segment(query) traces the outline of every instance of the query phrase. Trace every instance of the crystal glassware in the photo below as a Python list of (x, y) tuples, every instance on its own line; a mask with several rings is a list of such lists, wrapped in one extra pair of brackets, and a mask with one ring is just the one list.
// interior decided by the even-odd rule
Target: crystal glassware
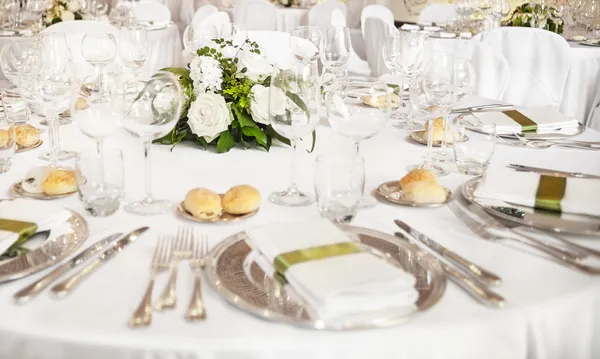
[(459, 30), (462, 31), (462, 29), (467, 28), (468, 24), (469, 17), (474, 14), (477, 9), (477, 4), (476, 0), (454, 0), (453, 4), (455, 12), (460, 16), (459, 23)]
[(82, 202), (87, 213), (96, 217), (101, 217), (110, 215), (114, 213), (119, 209), (124, 187), (124, 171), (123, 156), (121, 150), (105, 150), (100, 158), (96, 152), (81, 152), (76, 160), (75, 166), (78, 185), (78, 191), (79, 197)]
[(26, 0), (25, 4), (25, 8), (27, 12), (34, 20), (31, 27), (34, 34), (40, 33), (43, 27), (43, 23), (42, 14), (46, 9), (48, 5), (45, 0)]
[(549, 11), (548, 0), (533, 0), (531, 4), (532, 8), (532, 16), (534, 23), (534, 27), (541, 28), (545, 28), (547, 20), (549, 15)]
[(315, 26), (301, 26), (295, 28), (290, 35), (289, 44), (293, 54), (299, 61), (305, 64), (309, 64), (317, 60), (319, 57), (323, 47), (323, 33), (319, 27)]
[[(401, 71), (399, 64), (399, 60), (401, 49), (401, 35), (398, 33), (394, 33), (387, 37), (382, 49), (382, 56), (385, 64), (392, 74), (399, 78), (403, 77)], [(402, 110), (401, 101), (399, 101), (397, 111), (393, 112), (390, 117), (392, 120), (394, 125), (404, 120), (404, 116)], [(401, 80), (398, 89), (398, 95), (400, 99), (403, 97), (403, 86)]]
[(12, 163), (16, 148), (16, 143), (15, 124), (11, 121), (4, 117), (0, 117), (0, 174), (5, 173), (9, 170)]
[(335, 223), (346, 223), (351, 221), (355, 216), (364, 192), (365, 175), (364, 158), (357, 156), (320, 155), (316, 160), (315, 177), (314, 182), (318, 208), (321, 216), (330, 220)]
[(598, 16), (600, 12), (600, 5), (597, 0), (589, 0), (582, 3), (582, 4), (578, 9), (576, 17), (576, 22), (578, 26), (582, 28), (583, 34), (588, 35), (589, 30), (594, 23)]
[(314, 200), (310, 195), (300, 191), (296, 183), (296, 161), (297, 143), (301, 137), (311, 134), (315, 129), (319, 121), (320, 98), (321, 99), (318, 75), (315, 71), (313, 66), (307, 66), (296, 63), (291, 69), (282, 71), (273, 70), (269, 92), (269, 114), (271, 126), (279, 134), (289, 139), (294, 152), (291, 164), (291, 184), (286, 190), (273, 193), (269, 196), (269, 200), (276, 204), (284, 206), (303, 206), (311, 204)]
[(218, 36), (217, 31), (214, 27), (204, 28), (200, 27), (196, 28), (191, 24), (186, 27), (183, 36), (183, 42), (184, 48), (188, 53), (196, 54), (197, 50), (198, 50), (211, 43), (214, 38)]
[(119, 48), (119, 54), (124, 66), (128, 68), (132, 71), (134, 79), (138, 79), (141, 73), (143, 67), (148, 57), (148, 39), (146, 27), (133, 25), (135, 26), (123, 26), (120, 31)]
[(324, 32), (324, 37), (323, 48), (320, 57), (324, 67), (324, 73), (330, 74), (323, 77), (328, 79), (323, 83), (326, 92), (336, 88), (343, 87), (348, 79), (348, 64), (350, 56), (352, 50), (350, 33), (347, 27), (342, 28), (336, 27), (327, 27)]
[(453, 146), (455, 159), (459, 172), (470, 175), (483, 175), (489, 165), (495, 149), (496, 131), (495, 124), (490, 121), (483, 121), (479, 119), (478, 130), (479, 134), (468, 130), (472, 125), (471, 120), (463, 116), (458, 116), (452, 121), (453, 141)]
[(151, 181), (152, 175), (151, 170), (150, 147), (153, 140), (163, 137), (171, 131), (177, 123), (182, 113), (183, 99), (182, 89), (178, 80), (173, 74), (165, 72), (159, 72), (146, 82), (125, 82), (119, 89), (115, 95), (117, 99), (115, 106), (121, 118), (121, 124), (126, 131), (142, 141), (144, 145), (145, 163), (146, 167), (145, 172), (145, 198), (139, 201), (128, 204), (124, 209), (132, 213), (142, 215), (154, 215), (164, 213), (172, 209), (172, 203), (166, 200), (153, 199)]
[(96, 69), (96, 81), (93, 90), (98, 92), (93, 101), (103, 101), (105, 98), (103, 82), (103, 71), (106, 66), (114, 61), (117, 55), (117, 45), (115, 37), (111, 34), (87, 34), (83, 36), (81, 44), (81, 54), (84, 59)]
[(15, 124), (19, 124), (28, 123), (30, 116), (30, 111), (25, 100), (21, 96), (19, 91), (15, 89), (6, 89), (1, 92), (0, 98), (3, 108), (4, 113), (4, 117), (9, 121)]

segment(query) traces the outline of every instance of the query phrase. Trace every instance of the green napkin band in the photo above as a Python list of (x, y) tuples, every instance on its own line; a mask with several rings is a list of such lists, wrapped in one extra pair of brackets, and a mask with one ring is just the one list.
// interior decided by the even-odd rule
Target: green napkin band
[(312, 261), (362, 252), (363, 250), (354, 243), (350, 242), (342, 242), (328, 245), (306, 248), (280, 254), (274, 259), (275, 279), (281, 283), (285, 283), (285, 273), (291, 266), (302, 263)]
[(565, 194), (567, 179), (564, 177), (541, 175), (536, 193), (535, 208), (557, 212), (561, 212), (561, 202)]
[(516, 110), (507, 110), (501, 112), (509, 117), (520, 125), (522, 129), (522, 132), (532, 131), (536, 131), (538, 127), (536, 123), (532, 120), (520, 112)]

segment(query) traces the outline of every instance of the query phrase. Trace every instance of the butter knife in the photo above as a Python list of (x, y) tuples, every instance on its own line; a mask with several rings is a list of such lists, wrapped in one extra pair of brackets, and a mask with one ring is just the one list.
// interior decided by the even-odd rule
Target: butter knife
[(496, 104), (491, 104), (489, 105), (485, 105), (468, 107), (453, 109), (450, 113), (457, 114), (461, 114), (475, 112), (480, 112), (499, 111), (514, 110), (514, 105)]
[[(448, 278), (464, 290), (474, 298), (483, 304), (498, 308), (503, 307), (505, 302), (504, 297), (473, 280), (468, 276), (444, 263), (440, 262), (443, 269)], [(408, 242), (409, 245), (417, 250), (421, 250), (417, 245), (413, 244), (409, 238), (405, 234), (396, 232), (395, 235), (400, 238)]]
[(454, 252), (451, 251), (439, 244), (430, 238), (419, 232), (401, 220), (394, 220), (395, 224), (403, 231), (405, 235), (412, 237), (452, 263), (464, 270), (476, 278), (481, 282), (487, 286), (496, 286), (501, 284), (501, 278), (497, 275), (470, 261)]
[(15, 293), (13, 297), (17, 303), (24, 303), (33, 298), (54, 281), (71, 269), (80, 265), (93, 255), (106, 247), (115, 240), (123, 235), (121, 233), (117, 233), (106, 237), (89, 246), (70, 260), (60, 265), (52, 271), (38, 280), (26, 287)]
[(556, 170), (536, 167), (517, 164), (510, 164), (507, 166), (521, 172), (533, 172), (537, 173), (554, 175), (561, 176), (581, 178), (587, 178), (600, 179), (600, 176), (598, 175), (587, 174), (579, 172), (572, 172)]
[(52, 287), (50, 291), (59, 296), (65, 296), (87, 276), (109, 260), (115, 257), (120, 252), (126, 248), (129, 244), (133, 242), (142, 234), (150, 228), (148, 227), (141, 227), (128, 234), (128, 235), (118, 241), (111, 247), (105, 251), (96, 259), (87, 266), (72, 276)]

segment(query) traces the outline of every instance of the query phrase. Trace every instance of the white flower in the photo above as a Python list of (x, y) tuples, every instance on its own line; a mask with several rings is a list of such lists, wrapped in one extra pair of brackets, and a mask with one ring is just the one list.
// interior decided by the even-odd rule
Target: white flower
[(53, 17), (51, 13), (46, 13), (48, 14), (45, 14), (44, 20), (46, 24), (51, 24), (51, 23), (53, 19)]
[(70, 2), (67, 5), (69, 11), (73, 12), (77, 12), (81, 7), (79, 1), (75, 0)]
[(75, 18), (74, 14), (70, 11), (66, 10), (61, 13), (60, 17), (62, 21), (70, 21), (75, 19)]
[(216, 94), (208, 93), (198, 94), (196, 99), (190, 106), (188, 113), (188, 124), (192, 132), (196, 135), (203, 138), (209, 143), (219, 136), (221, 132), (225, 131), (231, 123), (233, 119), (230, 109), (226, 103), (224, 97)]
[(208, 92), (216, 92), (221, 90), (223, 79), (223, 72), (218, 61), (209, 56), (199, 56), (193, 58), (190, 64), (190, 77), (193, 81), (194, 91), (198, 94)]
[[(286, 103), (286, 95), (281, 89), (262, 86), (257, 84), (252, 87), (250, 95), (250, 112), (255, 122), (267, 125), (269, 124), (269, 107), (271, 115), (282, 115), (285, 113)], [(269, 101), (269, 96), (273, 96), (274, 101)]]
[(242, 74), (252, 81), (257, 82), (265, 78), (270, 75), (272, 70), (272, 66), (268, 62), (265, 57), (255, 53), (248, 51), (242, 51), (238, 57), (238, 71), (242, 71), (246, 67), (246, 72)]

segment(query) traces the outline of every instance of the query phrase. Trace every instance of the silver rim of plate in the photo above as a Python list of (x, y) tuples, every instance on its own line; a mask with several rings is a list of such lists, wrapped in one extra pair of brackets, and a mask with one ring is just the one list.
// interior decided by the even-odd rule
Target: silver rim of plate
[(585, 40), (580, 42), (581, 45), (590, 46), (599, 47), (600, 45), (600, 41), (598, 40)]
[(533, 208), (517, 205), (499, 200), (487, 199), (479, 198), (474, 195), (474, 192), (483, 177), (479, 176), (468, 181), (462, 185), (461, 191), (464, 198), (468, 201), (477, 205), (490, 214), (498, 218), (522, 225), (530, 226), (549, 231), (586, 235), (592, 235), (596, 236), (600, 235), (600, 218), (596, 217), (576, 214), (566, 213), (559, 215), (555, 213), (538, 211)]
[(359, 240), (361, 244), (395, 265), (401, 266), (404, 270), (415, 275), (417, 279), (416, 288), (420, 294), (413, 310), (367, 317), (363, 315), (333, 322), (309, 318), (309, 311), (296, 300), (290, 299), (298, 296), (281, 294), (281, 288), (275, 285), (273, 280), (267, 276), (252, 259), (252, 251), (246, 242), (246, 235), (243, 231), (233, 235), (220, 242), (209, 254), (206, 271), (210, 282), (217, 292), (232, 305), (245, 312), (265, 320), (284, 323), (305, 328), (329, 330), (350, 330), (393, 326), (407, 321), (411, 315), (424, 311), (437, 303), (445, 292), (446, 278), (440, 263), (430, 254), (424, 251), (416, 251), (406, 242), (387, 234), (364, 228), (349, 226), (339, 226), (346, 232)]
[(210, 219), (200, 219), (195, 217), (187, 211), (184, 207), (184, 202), (181, 202), (177, 207), (177, 213), (181, 216), (189, 220), (201, 223), (229, 223), (241, 221), (251, 217), (255, 215), (260, 209), (254, 211), (246, 214), (240, 215), (235, 215), (224, 212), (218, 217)]
[[(426, 145), (428, 145), (428, 142), (426, 138), (424, 138), (424, 130), (420, 130), (418, 131), (412, 132), (409, 136), (409, 138), (419, 144)], [(432, 144), (433, 147), (441, 147), (441, 141), (433, 141)], [(466, 141), (470, 140), (469, 139), (468, 135), (464, 135)], [(454, 144), (450, 143), (447, 143), (447, 146), (451, 146)]]
[(43, 141), (41, 139), (33, 145), (29, 146), (21, 146), (17, 145), (16, 152), (17, 153), (25, 152), (39, 147), (43, 144)]
[[(582, 124), (578, 122), (578, 128), (573, 132), (569, 132), (567, 133), (558, 131), (554, 132), (544, 133), (522, 133), (522, 137), (526, 139), (533, 140), (549, 140), (556, 139), (567, 138), (578, 135), (582, 133), (586, 130), (586, 127)], [(470, 122), (471, 126), (466, 127), (470, 130), (475, 132), (484, 133), (481, 129), (477, 127), (474, 123)], [(498, 134), (499, 137), (506, 139), (510, 139), (517, 140), (518, 138), (513, 134)], [(463, 114), (462, 117), (473, 114)]]
[(442, 203), (418, 203), (404, 199), (403, 200), (402, 191), (399, 187), (399, 181), (391, 181), (383, 183), (379, 186), (376, 193), (389, 202), (402, 205), (416, 207), (430, 207), (428, 208), (438, 207), (442, 206), (448, 203), (452, 200), (452, 193), (448, 188), (443, 187), (447, 194), (446, 201)]
[(48, 238), (42, 245), (20, 256), (0, 261), (0, 283), (3, 282), (20, 278), (38, 272), (51, 266), (65, 258), (79, 248), (88, 237), (88, 225), (84, 218), (80, 215), (71, 211), (71, 217), (62, 224), (52, 229)]
[(65, 194), (57, 195), (49, 195), (42, 193), (31, 193), (24, 190), (22, 186), (22, 180), (15, 183), (10, 187), (10, 193), (16, 197), (23, 198), (29, 198), (41, 200), (51, 200), (63, 198), (71, 195), (75, 193), (75, 192)]

